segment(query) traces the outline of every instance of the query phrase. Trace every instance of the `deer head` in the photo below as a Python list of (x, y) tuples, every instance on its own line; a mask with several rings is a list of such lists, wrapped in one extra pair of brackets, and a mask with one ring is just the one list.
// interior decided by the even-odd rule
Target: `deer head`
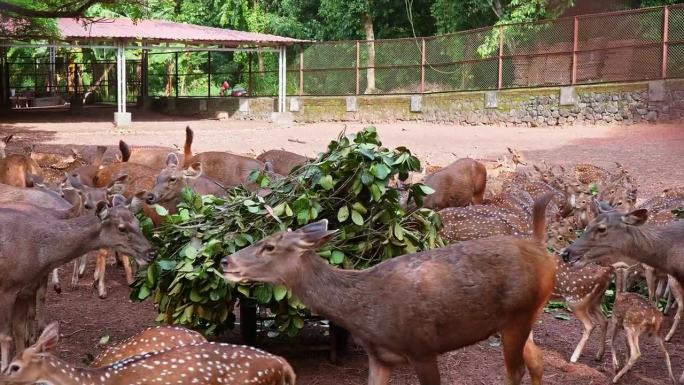
[(95, 208), (98, 202), (103, 201), (107, 201), (108, 196), (111, 196), (115, 194), (121, 194), (125, 189), (125, 183), (129, 175), (123, 175), (109, 183), (109, 185), (105, 188), (99, 188), (88, 186), (82, 183), (78, 174), (71, 174), (65, 173), (65, 179), (64, 186), (68, 188), (72, 188), (76, 190), (81, 194), (83, 205), (86, 210), (91, 210)]
[(620, 253), (628, 247), (627, 242), (633, 239), (633, 235), (637, 227), (642, 225), (648, 220), (648, 211), (644, 209), (639, 209), (623, 214), (604, 203), (600, 203), (598, 207), (598, 214), (588, 226), (582, 236), (563, 251), (562, 256), (565, 261), (574, 263), (583, 266), (590, 262), (599, 260), (604, 257)]
[(146, 196), (146, 203), (150, 204), (170, 202), (180, 195), (182, 188), (187, 185), (188, 179), (194, 179), (199, 178), (202, 174), (202, 166), (201, 162), (193, 162), (188, 169), (184, 170), (179, 166), (179, 160), (176, 154), (172, 153), (167, 155), (166, 166), (158, 176), (154, 188)]
[(285, 283), (288, 277), (297, 277), (297, 273), (300, 268), (303, 256), (319, 248), (324, 244), (334, 235), (335, 231), (328, 231), (328, 221), (324, 219), (307, 225), (295, 231), (279, 232), (231, 255), (223, 258), (221, 262), (225, 278), (230, 281), (239, 282), (254, 281), (272, 283)]
[(49, 352), (56, 346), (59, 340), (59, 327), (57, 322), (53, 322), (47, 326), (35, 344), (21, 352), (17, 355), (0, 378), (0, 383), (23, 384), (37, 383), (47, 379), (46, 374), (51, 371), (49, 367), (49, 363), (52, 356)]

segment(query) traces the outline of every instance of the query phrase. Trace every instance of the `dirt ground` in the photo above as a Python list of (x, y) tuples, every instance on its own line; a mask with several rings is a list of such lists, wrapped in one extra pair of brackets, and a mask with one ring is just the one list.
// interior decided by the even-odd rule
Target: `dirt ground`
[[(616, 126), (577, 126), (566, 128), (525, 128), (396, 122), (376, 124), (385, 145), (389, 147), (405, 145), (429, 163), (442, 165), (463, 156), (493, 159), (506, 153), (506, 146), (522, 150), (529, 161), (556, 163), (588, 162), (608, 166), (617, 160), (630, 170), (640, 183), (639, 194), (642, 199), (657, 194), (666, 187), (684, 184), (684, 124)], [(129, 133), (117, 132), (111, 123), (111, 111), (89, 111), (79, 116), (44, 111), (39, 113), (21, 113), (0, 122), (0, 136), (15, 132), (17, 143), (9, 147), (9, 153), (26, 144), (36, 142), (38, 151), (78, 149), (87, 157), (94, 152), (94, 145), (111, 145), (110, 157), (114, 156), (117, 142), (122, 139), (136, 146), (181, 146), (187, 124), (195, 130), (194, 151), (219, 150), (256, 154), (266, 149), (281, 148), (308, 155), (314, 155), (346, 127), (348, 133), (361, 129), (365, 124), (322, 123), (279, 127), (260, 121), (189, 120), (170, 116), (133, 112), (134, 125)], [(151, 303), (130, 303), (121, 268), (109, 267), (109, 297), (101, 301), (92, 287), (92, 267), (76, 289), (67, 288), (60, 294), (50, 292), (46, 311), (50, 319), (61, 321), (64, 337), (58, 349), (59, 356), (78, 364), (90, 354), (96, 355), (102, 348), (98, 343), (103, 336), (110, 336), (110, 344), (153, 324), (155, 312)], [(593, 360), (598, 342), (591, 340), (578, 364), (569, 364), (567, 360), (581, 335), (581, 324), (576, 320), (564, 321), (545, 314), (535, 329), (535, 338), (544, 352), (546, 364), (545, 384), (608, 384), (612, 375), (610, 352), (598, 363)], [(298, 374), (298, 384), (307, 385), (364, 384), (367, 376), (366, 357), (361, 349), (355, 347), (335, 365), (327, 361), (325, 352), (305, 352), (269, 343), (269, 350), (284, 354), (292, 363)], [(442, 356), (439, 363), (445, 384), (504, 384), (502, 348), (493, 339)], [(642, 359), (620, 383), (634, 385), (668, 383), (662, 354), (649, 338), (642, 338)], [(684, 329), (680, 329), (668, 346), (676, 378), (684, 371)], [(417, 384), (417, 379), (408, 367), (396, 369), (392, 377), (391, 384)], [(626, 350), (622, 334), (617, 344), (620, 354)], [(65, 286), (70, 267), (61, 270)], [(239, 342), (235, 336), (227, 338), (233, 342)]]

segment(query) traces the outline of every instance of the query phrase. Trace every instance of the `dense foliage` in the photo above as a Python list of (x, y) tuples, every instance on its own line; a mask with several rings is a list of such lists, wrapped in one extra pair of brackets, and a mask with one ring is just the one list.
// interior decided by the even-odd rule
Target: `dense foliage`
[[(342, 135), (328, 146), (327, 150), (314, 161), (280, 180), (270, 180), (266, 174), (254, 173), (252, 179), (271, 192), (263, 198), (240, 187), (229, 190), (225, 198), (195, 195), (186, 189), (178, 214), (168, 216), (165, 225), (151, 237), (159, 247), (159, 258), (143, 272), (136, 283), (131, 298), (141, 300), (152, 297), (160, 313), (157, 321), (185, 325), (209, 334), (231, 325), (231, 306), (236, 299), (250, 299), (269, 308), (276, 317), (276, 324), (281, 332), (294, 336), (303, 326), (304, 306), (285, 287), (260, 284), (236, 286), (224, 280), (219, 265), (220, 259), (273, 233), (324, 218), (329, 220), (332, 228), (339, 229), (338, 235), (318, 253), (331, 264), (345, 268), (362, 269), (398, 255), (434, 248), (443, 245), (437, 233), (441, 224), (439, 216), (431, 210), (423, 209), (407, 214), (399, 205), (399, 191), (388, 187), (393, 178), (406, 179), (409, 172), (420, 170), (420, 162), (408, 149), (401, 147), (393, 150), (382, 147), (375, 129), (371, 127), (348, 137)], [(432, 191), (424, 185), (414, 184), (410, 192), (420, 206), (423, 197)]]

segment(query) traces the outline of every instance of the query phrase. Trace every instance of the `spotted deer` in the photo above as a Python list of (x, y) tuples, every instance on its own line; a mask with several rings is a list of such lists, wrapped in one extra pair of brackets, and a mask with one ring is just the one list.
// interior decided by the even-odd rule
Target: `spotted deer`
[[(159, 171), (165, 167), (165, 163), (169, 150), (161, 148), (141, 147), (136, 147), (132, 148), (122, 140), (119, 143), (119, 147), (121, 154), (121, 161), (139, 164), (152, 168)], [(182, 164), (185, 158), (192, 158), (192, 144), (194, 136), (193, 130), (188, 125), (186, 128), (186, 136), (183, 154), (177, 154), (181, 164)]]
[(89, 165), (85, 165), (78, 168), (68, 173), (71, 175), (78, 178), (83, 184), (90, 186), (94, 186), (94, 180), (98, 171), (103, 167), (103, 161), (108, 147), (102, 146), (97, 146), (96, 150), (96, 154), (92, 161)]
[(49, 352), (59, 343), (59, 328), (56, 322), (48, 326), (35, 344), (18, 354), (0, 378), (0, 383), (24, 384), (42, 382), (64, 385), (79, 385), (83, 384), (106, 385), (133, 384), (178, 384), (201, 383), (205, 385), (239, 384), (278, 385), (294, 385), (296, 378), (294, 371), (285, 359), (254, 348), (225, 344), (207, 342), (176, 347), (153, 353), (148, 353), (131, 357), (104, 367), (94, 368), (78, 368), (54, 356)]
[(161, 326), (146, 329), (131, 337), (109, 348), (95, 358), (89, 367), (98, 368), (108, 366), (127, 358), (151, 353), (155, 353), (172, 348), (196, 344), (201, 344), (207, 342), (206, 338), (199, 333), (189, 329), (172, 326)]
[(139, 223), (125, 205), (125, 198), (117, 194), (112, 199), (112, 206), (108, 206), (105, 202), (99, 202), (93, 215), (86, 215), (68, 219), (56, 219), (44, 214), (27, 213), (12, 209), (0, 209), (0, 266), (5, 276), (0, 282), (0, 349), (2, 368), (7, 366), (13, 339), (20, 350), (24, 347), (25, 336), (12, 333), (13, 308), (17, 300), (17, 296), (29, 283), (38, 282), (50, 272), (59, 266), (81, 256), (89, 251), (105, 247), (124, 253), (135, 256), (140, 264), (145, 265), (153, 258), (152, 247), (141, 232)]
[[(436, 359), (439, 354), (476, 343), (499, 331), (503, 337), (505, 365), (509, 384), (519, 385), (528, 367), (534, 385), (541, 384), (543, 360), (531, 337), (531, 329), (551, 293), (555, 279), (556, 263), (541, 245), (545, 234), (545, 208), (551, 198), (547, 196), (535, 203), (533, 224), (534, 241), (510, 236), (500, 236), (456, 243), (442, 248), (397, 257), (362, 271), (351, 271), (334, 268), (316, 254), (316, 250), (336, 234), (328, 230), (327, 219), (312, 223), (297, 230), (277, 233), (251, 246), (223, 258), (221, 262), (226, 279), (235, 282), (255, 281), (284, 284), (310, 309), (350, 331), (369, 354), (369, 385), (384, 385), (388, 383), (392, 367), (407, 362), (413, 366), (422, 385), (438, 385), (441, 381)], [(491, 303), (497, 303), (497, 312), (491, 312)], [(409, 307), (411, 312), (401, 311)]]
[[(610, 322), (610, 343), (612, 354), (613, 369), (617, 372), (613, 379), (613, 383), (617, 383), (624, 374), (632, 368), (641, 355), (639, 337), (645, 333), (654, 338), (656, 342), (663, 352), (670, 381), (673, 385), (677, 384), (672, 371), (670, 359), (663, 337), (663, 328), (664, 316), (652, 303), (635, 293), (617, 291), (613, 309), (613, 315)], [(620, 365), (616, 352), (615, 337), (618, 328), (622, 328), (626, 332), (627, 345), (629, 349), (627, 361), (623, 367), (618, 371)]]
[(0, 159), (4, 159), (6, 156), (6, 148), (9, 143), (13, 138), (14, 135), (10, 134), (0, 139)]

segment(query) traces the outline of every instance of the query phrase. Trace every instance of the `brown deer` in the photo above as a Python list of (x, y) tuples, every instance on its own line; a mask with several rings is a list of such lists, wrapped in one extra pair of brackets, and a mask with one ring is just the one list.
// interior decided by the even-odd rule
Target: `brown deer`
[(201, 162), (196, 162), (186, 169), (179, 168), (179, 160), (175, 154), (171, 153), (167, 155), (166, 168), (158, 175), (154, 188), (150, 189), (146, 196), (145, 200), (147, 204), (159, 204), (165, 207), (171, 212), (176, 212), (178, 203), (180, 202), (182, 188), (189, 187), (197, 193), (202, 195), (213, 194), (211, 195), (221, 196), (225, 194), (225, 190), (213, 179), (204, 175), (204, 166)]
[(96, 357), (94, 361), (90, 364), (90, 367), (97, 368), (111, 365), (117, 362), (130, 357), (152, 353), (157, 353), (161, 351), (182, 346), (206, 343), (206, 338), (199, 333), (189, 329), (171, 326), (161, 326), (146, 329), (114, 346), (110, 347), (104, 352)]
[[(129, 145), (122, 140), (119, 143), (119, 148), (121, 152), (121, 158), (122, 162), (129, 162), (144, 165), (153, 169), (160, 170), (165, 167), (165, 161), (169, 151), (169, 149), (144, 147), (136, 147), (131, 149)], [(186, 128), (186, 136), (183, 154), (177, 154), (182, 165), (185, 158), (192, 158), (192, 144), (194, 136), (193, 130), (188, 125)]]
[(437, 210), (443, 209), (449, 207), (462, 207), (471, 204), (482, 204), (486, 187), (487, 172), (485, 166), (481, 163), (469, 158), (462, 158), (434, 173), (427, 175), (423, 183), (436, 191), (424, 199), (424, 206)]
[(368, 353), (370, 369), (368, 384), (383, 385), (388, 383), (392, 367), (408, 361), (414, 368), (422, 385), (437, 385), (441, 382), (436, 360), (439, 354), (476, 343), (497, 332), (501, 332), (509, 384), (519, 385), (527, 365), (534, 385), (541, 384), (543, 358), (531, 338), (531, 328), (552, 291), (555, 279), (556, 262), (541, 246), (545, 233), (545, 208), (551, 196), (536, 201), (534, 212), (534, 241), (510, 236), (501, 236), (456, 243), (443, 248), (396, 257), (363, 271), (351, 271), (334, 268), (316, 254), (317, 250), (336, 233), (327, 229), (327, 219), (312, 223), (297, 230), (278, 233), (221, 260), (226, 279), (236, 282), (254, 281), (285, 284), (310, 309), (350, 331)]
[(42, 171), (37, 163), (27, 155), (19, 154), (12, 154), (1, 159), (0, 160), (0, 183), (18, 187), (32, 187), (33, 184), (30, 175), (35, 175), (42, 176)]
[(272, 171), (280, 175), (287, 175), (295, 168), (303, 165), (310, 161), (310, 159), (304, 156), (291, 152), (283, 150), (268, 150), (256, 157), (256, 159), (264, 163), (264, 164), (269, 163), (273, 165), (273, 169)]
[(653, 337), (664, 354), (669, 378), (673, 385), (677, 384), (672, 371), (670, 359), (663, 337), (663, 325), (664, 317), (651, 302), (635, 293), (616, 291), (616, 296), (613, 308), (613, 315), (610, 322), (610, 343), (612, 354), (613, 369), (617, 371), (620, 365), (616, 354), (615, 337), (618, 327), (624, 329), (629, 350), (628, 359), (626, 363), (613, 378), (613, 383), (617, 383), (624, 374), (632, 368), (641, 355), (639, 343), (639, 337), (645, 333)]
[(295, 373), (285, 359), (254, 348), (208, 342), (181, 346), (154, 353), (149, 353), (128, 358), (108, 366), (97, 368), (78, 368), (48, 353), (59, 343), (59, 328), (57, 323), (51, 323), (44, 331), (36, 343), (16, 356), (0, 379), (0, 383), (24, 384), (44, 382), (63, 385), (78, 385), (86, 383), (104, 385), (141, 384), (181, 384), (200, 383), (206, 385), (241, 384), (282, 385), (295, 385)]
[[(0, 265), (5, 275), (0, 284), (0, 351), (2, 355), (2, 368), (6, 367), (11, 349), (13, 309), (18, 293), (26, 286), (38, 281), (55, 268), (84, 254), (89, 251), (105, 247), (136, 256), (139, 263), (144, 265), (153, 258), (152, 247), (140, 230), (138, 221), (124, 204), (125, 197), (117, 195), (112, 198), (113, 204), (110, 208), (103, 202), (98, 203), (94, 215), (87, 215), (69, 219), (56, 219), (46, 215), (38, 215), (11, 209), (0, 209)], [(14, 336), (18, 347), (23, 347), (24, 336)]]

